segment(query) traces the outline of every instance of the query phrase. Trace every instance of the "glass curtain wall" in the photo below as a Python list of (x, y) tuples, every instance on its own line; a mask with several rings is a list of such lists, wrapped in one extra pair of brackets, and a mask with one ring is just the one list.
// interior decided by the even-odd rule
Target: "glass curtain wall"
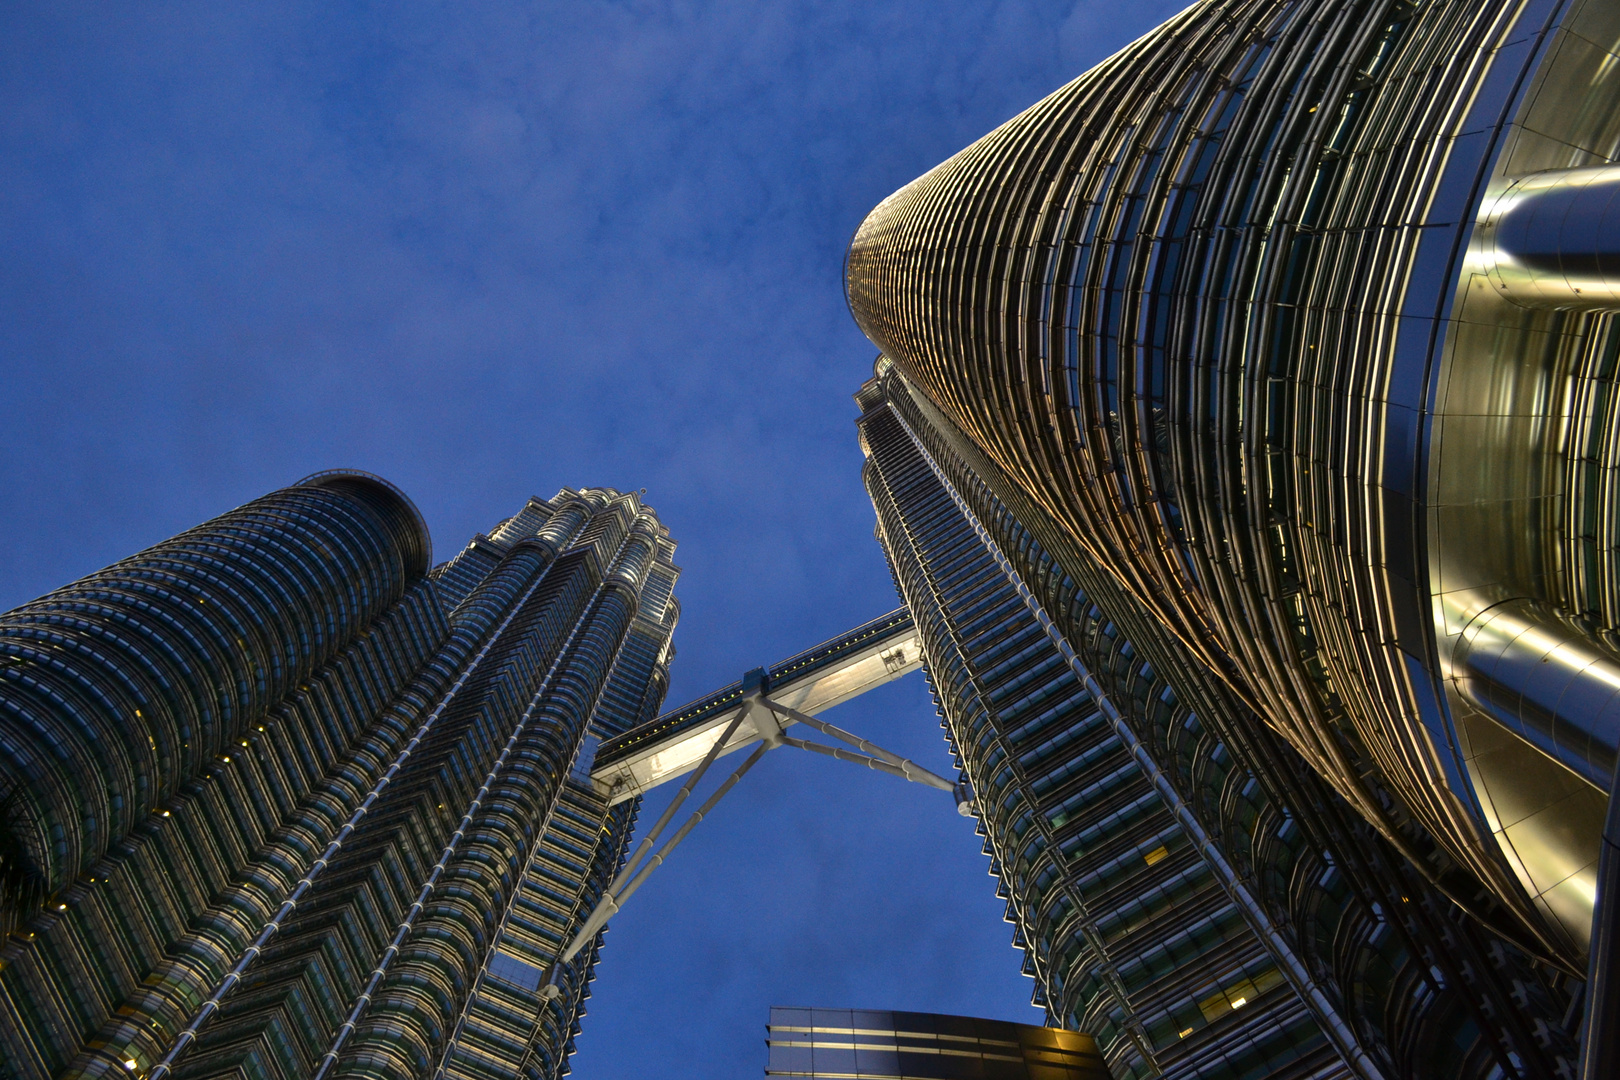
[(534, 984), (621, 863), (637, 803), (608, 808), (583, 775), (595, 744), (658, 711), (675, 620), (673, 541), (637, 495), (593, 488), (536, 500), (436, 568), (422, 521), (405, 497), (377, 478), (337, 472), (309, 478), (0, 617), (0, 765), (6, 789), (5, 911), (13, 929), (0, 953), (0, 1057), (9, 1080), (112, 1075), (138, 1078), (484, 1075), (564, 1075), (598, 949), (586, 949), (560, 977), (563, 994), (542, 1005)]
[[(1033, 507), (1009, 508), (983, 479), (995, 469), (883, 359), (859, 397), (867, 480), (899, 588), (916, 613), (952, 747), (976, 788), (994, 867), (1011, 901), (1051, 1023), (1096, 1033), (1116, 1073), (1224, 1075), (1219, 1060), (1180, 1062), (1202, 1040), (1229, 1054), (1242, 1044), (1213, 1024), (1237, 997), (1239, 1015), (1256, 1000), (1234, 973), (1178, 997), (1177, 979), (1196, 985), (1197, 955), (1175, 933), (1208, 920), (1256, 950), (1241, 978), (1300, 1004), (1320, 1042), (1298, 1036), (1291, 1051), (1307, 1059), (1306, 1045), (1329, 1046), (1352, 1076), (1554, 1076), (1571, 1065), (1578, 981), (1540, 963), (1466, 917), (1309, 770), (1296, 754), (1135, 607), (1104, 567), (1061, 567), (1021, 523)], [(1048, 703), (1051, 734), (1030, 738), (1004, 722), (994, 685), (1045, 663), (1044, 679), (1060, 675), (1086, 693)], [(935, 598), (958, 596), (966, 557), (978, 561), (978, 587), (1004, 590), (1003, 628), (954, 615)], [(1182, 953), (1122, 966), (1110, 953), (1173, 940)], [(975, 650), (1013, 641), (1006, 668), (975, 668)], [(946, 529), (955, 532), (957, 548), (929, 550)], [(1274, 1023), (1255, 1027), (1264, 1040), (1285, 1041)], [(1154, 914), (1160, 923), (1135, 943), (1125, 929), (1150, 926)], [(1110, 967), (1139, 979), (1135, 986), (1108, 979)]]

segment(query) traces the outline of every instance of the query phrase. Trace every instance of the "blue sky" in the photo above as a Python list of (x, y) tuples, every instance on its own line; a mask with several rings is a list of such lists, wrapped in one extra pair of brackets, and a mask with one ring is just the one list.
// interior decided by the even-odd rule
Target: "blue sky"
[[(839, 277), (844, 245), (865, 212), (884, 196), (1168, 16), (1176, 4), (1045, 0), (821, 4), (774, 2), (138, 3), (50, 1), (0, 7), (0, 608), (8, 607), (307, 473), (334, 466), (368, 469), (394, 480), (420, 504), (442, 558), (536, 494), (580, 484), (643, 488), (680, 543), (682, 620), (671, 705), (895, 606), (861, 485), (851, 398), (875, 354), (846, 314)], [(760, 1076), (769, 1004), (925, 1009), (1038, 1020), (973, 829), (937, 793), (790, 752), (771, 755), (614, 921), (574, 1068), (589, 1080)], [(844, 708), (837, 721), (946, 769), (937, 720), (916, 676)]]

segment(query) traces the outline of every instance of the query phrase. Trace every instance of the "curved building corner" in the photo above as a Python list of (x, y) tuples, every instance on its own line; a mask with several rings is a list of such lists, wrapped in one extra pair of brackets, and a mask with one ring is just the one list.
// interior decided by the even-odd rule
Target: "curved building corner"
[(851, 311), (959, 453), (983, 461), (985, 480), (1068, 572), (1096, 580), (1139, 612), (1143, 653), (1183, 653), (1241, 709), (1255, 712), (1435, 887), (1487, 925), (1572, 976), (1586, 970), (1603, 826), (1620, 732), (1615, 478), (1620, 472), (1614, 394), (1620, 278), (1620, 183), (1608, 168), (1620, 145), (1620, 24), (1601, 3), (1339, 3), (1230, 0), (1197, 4), (883, 201), (857, 230), (846, 264)]

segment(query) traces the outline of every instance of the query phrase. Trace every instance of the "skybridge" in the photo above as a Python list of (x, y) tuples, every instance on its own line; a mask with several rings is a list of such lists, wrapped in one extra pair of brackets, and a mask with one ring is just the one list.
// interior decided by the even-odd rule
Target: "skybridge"
[[(763, 676), (760, 686), (774, 704), (791, 711), (781, 717), (782, 728), (798, 722), (790, 712), (813, 716), (922, 667), (921, 645), (910, 613), (902, 607), (770, 667), (749, 674)], [(601, 744), (589, 776), (598, 793), (614, 805), (693, 771), (747, 706), (745, 681), (738, 681)], [(758, 723), (745, 719), (721, 745), (719, 757), (761, 741)]]
[[(820, 720), (817, 714), (923, 667), (921, 644), (910, 613), (903, 607), (768, 668), (755, 668), (734, 683), (601, 744), (588, 774), (596, 791), (613, 805), (684, 776), (685, 783), (634, 851), (542, 980), (539, 992), (546, 998), (560, 996), (560, 973), (674, 849), (768, 750), (789, 747), (817, 753), (953, 794), (960, 814), (973, 813), (973, 793), (965, 782), (954, 783), (863, 738)], [(751, 746), (753, 750), (673, 835), (654, 852), (653, 846), (713, 763), (720, 757)], [(796, 724), (813, 729), (834, 742), (813, 741), (786, 734)]]

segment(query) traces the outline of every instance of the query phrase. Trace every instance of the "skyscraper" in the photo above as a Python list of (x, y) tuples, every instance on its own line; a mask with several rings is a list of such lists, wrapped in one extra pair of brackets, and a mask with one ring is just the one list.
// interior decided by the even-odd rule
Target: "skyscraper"
[(596, 956), (593, 946), (559, 974), (560, 993), (541, 999), (538, 978), (618, 868), (635, 815), (634, 799), (610, 808), (586, 776), (593, 745), (654, 715), (662, 699), (675, 617), (673, 542), (638, 495), (593, 488), (536, 500), (436, 568), (421, 518), (404, 495), (373, 476), (340, 472), (317, 475), (231, 512), (0, 617), (0, 768), (7, 796), (4, 847), (10, 934), (0, 958), (0, 1061), (8, 1078), (115, 1075), (140, 1077), (561, 1076)]
[(1554, 1076), (1575, 1050), (1565, 1024), (1572, 981), (1540, 970), (1529, 958), (1475, 927), (1311, 772), (1283, 741), (1230, 700), (1218, 711), (1195, 710), (1094, 595), (1068, 575), (946, 442), (898, 370), (885, 360), (858, 396), (866, 485), (878, 512), (878, 535), (911, 612), (952, 750), (975, 792), (981, 830), (1048, 1023), (1095, 1035), (1115, 1077), (1427, 1077)]
[(1064, 1030), (978, 1018), (875, 1010), (773, 1007), (770, 1016), (766, 1076), (841, 1080), (858, 1077), (864, 1080), (1110, 1080), (1093, 1038)]
[[(1620, 463), (1613, 434), (1615, 157), (1620, 141), (1620, 33), (1609, 5), (1585, 1), (1443, 3), (1222, 0), (1197, 4), (882, 202), (860, 227), (849, 251), (847, 289), (856, 318), (900, 374), (924, 426), (971, 472), (1203, 724), (1227, 723), (1223, 746), (1252, 724), (1283, 739), (1297, 759), (1254, 760), (1257, 779), (1305, 766), (1403, 857), (1391, 867), (1470, 914), (1467, 931), (1534, 964), (1527, 980), (1514, 961), (1491, 976), (1572, 1002), (1593, 951), (1594, 904), (1620, 890), (1599, 880), (1600, 841), (1617, 757), (1616, 516), (1606, 493)], [(1586, 1001), (1620, 1002), (1598, 979)], [(1489, 973), (1468, 961), (1462, 983)], [(1081, 649), (1078, 618), (1064, 632)]]

